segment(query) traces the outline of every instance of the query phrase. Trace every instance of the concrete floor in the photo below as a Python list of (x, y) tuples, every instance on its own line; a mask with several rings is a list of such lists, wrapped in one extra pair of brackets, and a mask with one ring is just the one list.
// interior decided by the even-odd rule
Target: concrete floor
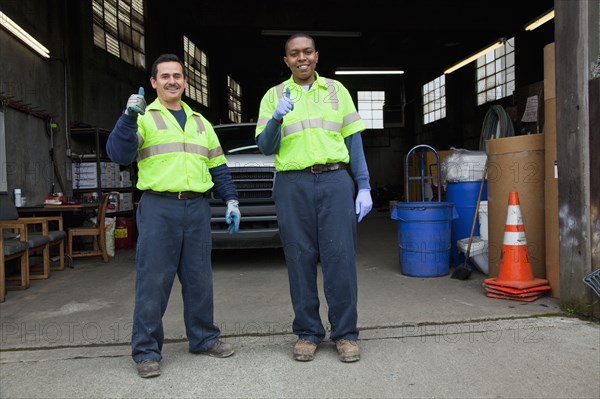
[[(453, 280), (449, 277), (419, 278), (403, 276), (399, 271), (396, 222), (390, 220), (388, 212), (373, 212), (360, 224), (358, 256), (360, 342), (364, 357), (355, 365), (338, 362), (334, 346), (328, 340), (321, 345), (313, 362), (303, 363), (293, 361), (291, 351), (295, 337), (290, 333), (293, 314), (289, 298), (287, 274), (281, 250), (213, 251), (215, 318), (226, 340), (232, 343), (238, 352), (230, 359), (216, 359), (188, 354), (183, 322), (180, 286), (176, 281), (164, 321), (167, 340), (163, 349), (162, 376), (152, 380), (139, 379), (129, 353), (135, 272), (134, 250), (119, 250), (107, 265), (96, 259), (76, 259), (74, 268), (52, 273), (48, 280), (34, 281), (27, 291), (10, 291), (1, 306), (0, 398), (67, 397), (439, 397), (559, 397), (600, 398), (600, 325), (572, 318), (560, 312), (558, 300), (545, 296), (531, 303), (486, 298), (482, 285), (485, 275), (475, 272), (468, 281)], [(326, 303), (322, 300), (322, 317), (326, 321)]]

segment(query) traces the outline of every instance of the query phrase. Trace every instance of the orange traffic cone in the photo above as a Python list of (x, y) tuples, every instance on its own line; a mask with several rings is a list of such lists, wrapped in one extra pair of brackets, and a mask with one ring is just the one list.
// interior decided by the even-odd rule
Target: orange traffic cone
[(520, 208), (520, 204), (517, 192), (510, 192), (506, 222), (498, 277), (484, 280), (484, 285), (489, 297), (530, 301), (538, 298), (545, 293), (543, 292), (550, 289), (547, 279), (534, 278), (528, 254), (528, 247)]
[(542, 296), (543, 296), (543, 293), (540, 294), (535, 296), (527, 297), (512, 296), (500, 295), (488, 292), (486, 295), (487, 297), (501, 299), (506, 299), (524, 302), (532, 302), (538, 299)]

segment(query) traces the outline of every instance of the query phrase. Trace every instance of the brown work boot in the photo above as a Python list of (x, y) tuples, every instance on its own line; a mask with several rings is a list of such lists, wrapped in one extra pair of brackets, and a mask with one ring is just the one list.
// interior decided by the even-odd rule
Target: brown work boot
[(352, 340), (344, 339), (336, 341), (336, 347), (338, 351), (339, 355), (339, 359), (343, 362), (354, 362), (360, 360), (360, 350), (356, 341)]
[(208, 350), (200, 353), (214, 357), (221, 358), (225, 358), (230, 356), (234, 354), (233, 346), (218, 339)]
[(137, 363), (137, 367), (138, 375), (143, 378), (148, 378), (155, 377), (160, 375), (160, 364), (157, 360), (151, 359), (146, 359)]
[(300, 361), (310, 361), (314, 359), (314, 354), (317, 348), (316, 344), (308, 340), (301, 338), (299, 338), (294, 346), (294, 359)]

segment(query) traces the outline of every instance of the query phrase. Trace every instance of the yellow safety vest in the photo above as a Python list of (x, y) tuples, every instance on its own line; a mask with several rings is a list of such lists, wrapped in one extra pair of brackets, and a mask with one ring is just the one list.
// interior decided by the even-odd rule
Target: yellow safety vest
[(138, 177), (137, 188), (141, 190), (167, 191), (176, 192), (186, 191), (205, 192), (214, 186), (209, 169), (227, 163), (216, 134), (210, 123), (198, 113), (193, 111), (186, 103), (180, 102), (186, 114), (185, 130), (182, 130), (180, 125), (170, 111), (157, 99), (147, 107), (144, 115), (138, 116)]
[(277, 86), (271, 88), (263, 97), (260, 104), (259, 118), (257, 123), (256, 137), (263, 131), (267, 123), (271, 118), (279, 100), (289, 87), (290, 97), (294, 102), (294, 108), (283, 118), (281, 130), (282, 137), (279, 150), (276, 155), (275, 166), (278, 171), (300, 170), (313, 165), (341, 162), (349, 163), (349, 155), (343, 139), (365, 129), (364, 122), (356, 110), (354, 103), (347, 89), (338, 81), (321, 77), (315, 72), (316, 80), (308, 91), (294, 82), (293, 77)]

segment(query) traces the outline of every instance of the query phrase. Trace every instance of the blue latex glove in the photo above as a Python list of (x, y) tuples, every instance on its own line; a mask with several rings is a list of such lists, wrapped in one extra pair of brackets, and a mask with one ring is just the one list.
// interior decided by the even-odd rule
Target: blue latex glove
[(136, 116), (139, 114), (145, 114), (146, 102), (144, 98), (144, 88), (140, 86), (138, 94), (132, 94), (128, 99), (126, 108), (124, 113), (131, 116)]
[(358, 223), (371, 211), (373, 204), (369, 189), (360, 189), (357, 195), (355, 203), (355, 211), (358, 216)]
[(273, 114), (273, 119), (278, 120), (276, 121), (281, 121), (286, 114), (293, 110), (294, 106), (294, 102), (290, 98), (290, 90), (288, 87), (285, 94), (279, 101)]
[(228, 230), (229, 234), (233, 234), (238, 232), (241, 215), (238, 205), (240, 203), (236, 200), (228, 200), (227, 203), (227, 207), (225, 215), (225, 220), (228, 225)]

